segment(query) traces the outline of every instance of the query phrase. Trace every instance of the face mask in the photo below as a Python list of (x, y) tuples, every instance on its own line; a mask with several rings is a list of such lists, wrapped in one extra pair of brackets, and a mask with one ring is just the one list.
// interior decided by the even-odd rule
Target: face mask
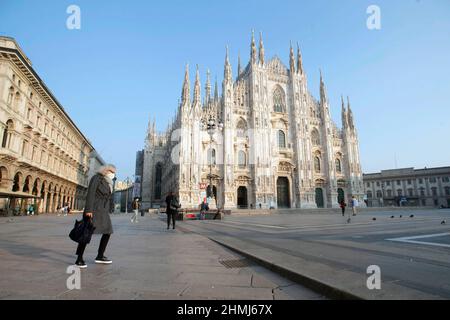
[(114, 179), (115, 175), (116, 174), (109, 172), (111, 173), (109, 173), (105, 176), (108, 176), (111, 180)]

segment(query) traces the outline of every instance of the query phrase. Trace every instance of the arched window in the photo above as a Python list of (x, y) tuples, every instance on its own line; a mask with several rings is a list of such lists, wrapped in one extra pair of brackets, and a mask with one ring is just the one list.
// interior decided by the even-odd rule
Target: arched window
[(242, 150), (238, 152), (238, 164), (240, 168), (242, 168), (246, 167), (246, 153)]
[(212, 149), (208, 149), (208, 166), (209, 164), (216, 165), (216, 151), (213, 147)]
[(437, 188), (436, 187), (432, 187), (431, 189), (432, 193), (433, 196), (437, 196)]
[(278, 147), (281, 148), (286, 148), (286, 139), (284, 131), (280, 130), (278, 132)]
[(277, 86), (273, 93), (273, 106), (274, 112), (286, 112), (285, 109), (285, 96), (284, 92), (281, 87)]
[(14, 94), (14, 88), (12, 85), (9, 89), (9, 92), (7, 102), (8, 105), (12, 103), (13, 102)]
[(15, 192), (20, 190), (20, 187), (22, 174), (18, 172), (18, 173), (15, 174), (13, 184), (12, 191)]
[(335, 160), (336, 172), (340, 173), (342, 172), (341, 163), (340, 159), (337, 159)]
[(373, 195), (372, 196), (372, 191), (368, 191), (367, 193), (367, 197), (368, 199), (372, 199)]
[(163, 164), (159, 163), (156, 165), (155, 172), (155, 191), (154, 195), (155, 199), (161, 199), (161, 194), (162, 170), (162, 165)]
[(21, 97), (19, 92), (16, 92), (13, 105), (13, 108), (17, 109), (20, 103)]
[(445, 187), (445, 195), (449, 196), (450, 194), (450, 187)]
[(238, 137), (246, 137), (247, 130), (247, 126), (244, 120), (242, 119), (240, 119), (238, 123), (236, 129), (237, 129), (237, 133), (236, 131)]
[(6, 126), (3, 133), (2, 144), (0, 145), (4, 148), (9, 148), (11, 143), (12, 136), (12, 132), (14, 128), (14, 124), (12, 120), (8, 120), (6, 123)]
[(315, 156), (314, 159), (314, 166), (315, 172), (320, 173), (321, 169), (321, 165), (320, 158), (317, 156)]
[(382, 193), (381, 189), (380, 191), (379, 189), (377, 192), (377, 198), (383, 198)]
[(320, 144), (320, 136), (318, 131), (316, 130), (318, 129), (313, 129), (313, 131), (311, 133), (311, 140), (313, 145), (315, 146), (319, 146)]

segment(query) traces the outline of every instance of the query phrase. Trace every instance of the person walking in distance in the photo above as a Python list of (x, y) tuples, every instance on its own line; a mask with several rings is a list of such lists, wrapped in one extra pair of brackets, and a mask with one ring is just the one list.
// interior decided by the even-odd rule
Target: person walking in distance
[(173, 192), (169, 192), (168, 196), (166, 198), (165, 203), (166, 201), (167, 225), (167, 229), (171, 228), (170, 227), (170, 221), (172, 220), (173, 229), (175, 229), (175, 224), (176, 216), (178, 212), (178, 209), (181, 207), (178, 201)]
[(345, 212), (347, 204), (346, 204), (344, 200), (341, 200), (340, 205), (340, 207), (342, 211), (342, 215), (343, 217), (345, 216)]
[(200, 206), (200, 220), (204, 220), (205, 218), (206, 213), (209, 211), (209, 208), (206, 198), (206, 196)]
[(355, 196), (352, 196), (352, 201), (351, 199), (352, 203), (351, 201), (352, 205), (352, 208), (353, 216), (356, 216), (357, 212), (358, 201)]
[[(102, 234), (95, 263), (100, 264), (110, 264), (113, 262), (106, 257), (104, 255), (108, 242), (113, 231), (110, 215), (113, 211), (114, 206), (113, 201), (112, 189), (113, 185), (113, 178), (115, 177), (116, 169), (114, 165), (109, 164), (100, 167), (97, 173), (91, 179), (89, 183), (84, 211), (83, 214), (83, 220), (91, 219), (94, 227), (94, 234)], [(75, 265), (81, 268), (86, 268), (87, 266), (83, 259), (83, 255), (87, 244), (82, 244), (80, 243), (77, 248), (76, 254), (77, 258)]]
[(131, 219), (131, 222), (134, 223), (138, 223), (138, 217), (140, 206), (139, 198), (135, 198), (132, 203), (132, 208), (134, 212), (134, 214)]

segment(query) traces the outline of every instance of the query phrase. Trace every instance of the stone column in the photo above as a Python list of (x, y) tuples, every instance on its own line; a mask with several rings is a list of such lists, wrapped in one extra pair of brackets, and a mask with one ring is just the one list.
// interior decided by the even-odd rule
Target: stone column
[(0, 147), (1, 145), (1, 144), (3, 141), (4, 130), (6, 126), (6, 125), (1, 122), (0, 123)]
[(50, 196), (49, 209), (49, 213), (54, 213), (53, 207), (54, 201), (54, 192), (50, 192)]
[(47, 198), (48, 192), (46, 189), (44, 192), (44, 198), (42, 202), (42, 206), (41, 213), (46, 213), (47, 203)]

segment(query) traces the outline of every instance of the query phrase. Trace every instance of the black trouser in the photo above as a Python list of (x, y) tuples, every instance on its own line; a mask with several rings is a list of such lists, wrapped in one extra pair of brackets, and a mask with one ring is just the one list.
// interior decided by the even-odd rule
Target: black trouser
[(345, 207), (340, 208), (342, 209), (342, 214), (344, 217), (345, 213), (345, 209), (346, 211)]
[(170, 220), (172, 219), (173, 228), (175, 228), (175, 222), (177, 213), (175, 212), (169, 212), (171, 213), (167, 213), (167, 228), (171, 227), (170, 226)]
[[(103, 234), (101, 238), (99, 246), (98, 253), (97, 257), (100, 258), (104, 256), (104, 253), (106, 249), (108, 242), (110, 238), (110, 234)], [(78, 257), (77, 261), (78, 260), (79, 261), (83, 260), (83, 256), (85, 249), (87, 245), (86, 243), (79, 243), (77, 249), (76, 254)]]

